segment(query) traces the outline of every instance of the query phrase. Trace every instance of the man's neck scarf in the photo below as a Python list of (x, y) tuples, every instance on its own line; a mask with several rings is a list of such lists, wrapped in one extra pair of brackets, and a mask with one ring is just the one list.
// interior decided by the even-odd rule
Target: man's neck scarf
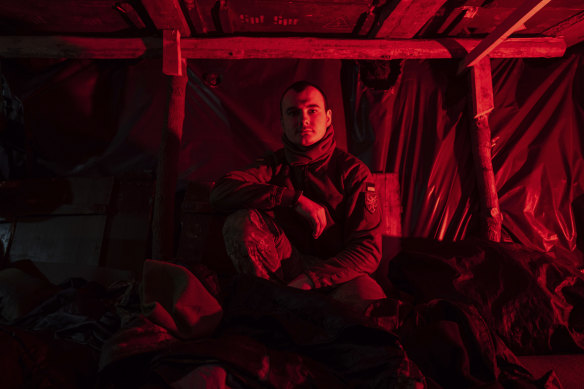
[(322, 139), (309, 146), (304, 146), (293, 143), (287, 138), (285, 134), (282, 137), (284, 147), (285, 157), (289, 164), (295, 166), (312, 164), (326, 160), (332, 153), (336, 146), (336, 142), (334, 138), (334, 131), (332, 125), (327, 128), (327, 129)]

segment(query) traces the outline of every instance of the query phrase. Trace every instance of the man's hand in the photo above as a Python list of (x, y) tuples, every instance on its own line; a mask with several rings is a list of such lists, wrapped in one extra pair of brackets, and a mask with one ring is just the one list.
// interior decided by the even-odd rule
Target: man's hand
[(301, 195), (298, 200), (294, 208), (296, 212), (303, 216), (311, 225), (313, 229), (313, 236), (316, 240), (320, 236), (325, 229), (327, 225), (327, 220), (326, 209), (317, 203), (311, 200), (303, 195)]
[(304, 290), (309, 290), (314, 288), (314, 284), (312, 281), (306, 274), (302, 273), (288, 284), (288, 286)]

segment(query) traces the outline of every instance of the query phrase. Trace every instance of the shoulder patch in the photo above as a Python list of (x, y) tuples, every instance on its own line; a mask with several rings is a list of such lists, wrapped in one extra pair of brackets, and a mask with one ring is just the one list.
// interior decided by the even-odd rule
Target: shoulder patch
[(375, 189), (375, 184), (373, 183), (366, 183), (365, 194), (365, 206), (368, 211), (373, 214), (377, 210), (378, 206), (378, 200), (377, 193)]

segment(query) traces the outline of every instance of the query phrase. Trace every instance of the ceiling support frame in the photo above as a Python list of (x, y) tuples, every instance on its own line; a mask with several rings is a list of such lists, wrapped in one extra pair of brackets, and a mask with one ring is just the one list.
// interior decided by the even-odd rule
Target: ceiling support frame
[(492, 51), (514, 32), (519, 28), (529, 19), (552, 0), (525, 0), (525, 2), (519, 7), (507, 18), (499, 25), (466, 56), (460, 64), (458, 72), (460, 73), (468, 67), (473, 66), (483, 58), (488, 56)]
[[(180, 46), (182, 58), (193, 59), (274, 59), (278, 58), (331, 59), (366, 59), (377, 60), (400, 59), (439, 59), (462, 58), (477, 47), (481, 41), (476, 39), (458, 39), (454, 38), (432, 39), (335, 39), (313, 38), (260, 38), (240, 37), (218, 38), (185, 38), (181, 32)], [(0, 36), (0, 57), (9, 58), (60, 58), (115, 59), (154, 58), (163, 56), (163, 38), (99, 38), (60, 36), (28, 36), (12, 37)], [(489, 53), (489, 57), (494, 58), (560, 57), (564, 55), (567, 46), (563, 39), (543, 37), (545, 38), (510, 38), (500, 44)]]
[(186, 87), (188, 81), (186, 61), (183, 57), (181, 45), (181, 36), (187, 37), (191, 35), (191, 29), (183, 12), (179, 0), (142, 0), (143, 5), (157, 28), (162, 31), (162, 72), (169, 77), (168, 104), (162, 131), (157, 163), (152, 226), (152, 247), (151, 258), (159, 260), (171, 261), (175, 259), (174, 235), (175, 231), (175, 199), (178, 176), (178, 158), (181, 146), (185, 111)]
[(488, 120), (489, 113), (494, 109), (494, 103), (490, 60), (487, 56), (471, 67), (470, 75), (473, 107), (473, 124), (470, 128), (471, 144), (476, 178), (478, 187), (480, 208), (479, 219), (481, 237), (500, 243), (503, 217), (501, 213), (492, 161), (492, 145), (491, 132)]
[(584, 10), (568, 19), (548, 29), (543, 32), (544, 35), (559, 37), (563, 38), (566, 42), (567, 46), (572, 46), (581, 42), (584, 41)]
[(161, 140), (159, 147), (158, 161), (156, 173), (156, 177), (152, 226), (152, 259), (171, 261), (175, 258), (174, 236), (175, 230), (175, 196), (178, 179), (178, 158), (181, 146), (185, 113), (186, 86), (188, 81), (186, 65), (186, 61), (182, 60), (180, 64), (182, 68), (179, 75), (168, 75), (168, 104), (165, 117), (165, 125), (162, 129)]

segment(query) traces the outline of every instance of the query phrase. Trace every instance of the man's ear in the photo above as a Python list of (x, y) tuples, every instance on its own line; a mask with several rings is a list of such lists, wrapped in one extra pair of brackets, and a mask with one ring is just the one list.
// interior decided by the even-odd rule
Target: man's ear
[(332, 110), (330, 109), (329, 108), (326, 112), (326, 118), (327, 116), (326, 123), (326, 127), (328, 128), (332, 123)]

